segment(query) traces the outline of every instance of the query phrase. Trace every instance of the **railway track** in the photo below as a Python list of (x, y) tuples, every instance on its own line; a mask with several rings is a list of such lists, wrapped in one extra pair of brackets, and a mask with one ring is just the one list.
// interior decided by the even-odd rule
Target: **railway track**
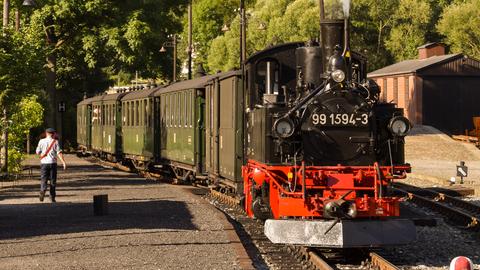
[(414, 203), (420, 206), (426, 207), (447, 217), (450, 222), (463, 228), (473, 230), (480, 230), (480, 206), (446, 194), (427, 189), (417, 187), (402, 183), (395, 183), (393, 190), (404, 195)]
[[(398, 270), (398, 268), (383, 256), (375, 252), (371, 252), (366, 254), (358, 254), (353, 256), (357, 258), (361, 257), (363, 262), (359, 265), (355, 265), (349, 264), (345, 267), (341, 267), (343, 263), (338, 263), (338, 258), (329, 260), (329, 256), (325, 254), (324, 250), (309, 247), (277, 245), (270, 242), (263, 233), (263, 224), (261, 221), (252, 219), (245, 216), (245, 212), (240, 206), (240, 201), (230, 196), (212, 189), (204, 196), (216, 205), (215, 206), (230, 216), (245, 230), (242, 236), (240, 232), (241, 239), (256, 246), (263, 260), (269, 268), (276, 269), (308, 269), (325, 270), (348, 269), (364, 269), (387, 270)], [(358, 253), (364, 252), (364, 250), (357, 250)], [(337, 254), (335, 256), (343, 256)], [(250, 240), (245, 239), (250, 238)]]
[[(257, 269), (301, 269), (324, 270), (330, 270), (343, 269), (326, 258), (322, 251), (318, 249), (298, 246), (289, 246), (274, 244), (270, 242), (263, 232), (263, 222), (246, 217), (244, 210), (240, 207), (241, 203), (237, 198), (206, 187), (199, 187), (208, 191), (205, 196), (206, 200), (215, 201), (218, 208), (227, 214), (237, 222), (237, 232), (244, 243), (250, 250), (254, 249), (254, 253), (262, 257), (252, 261), (256, 262)], [(399, 269), (382, 256), (372, 251), (359, 266), (348, 265), (348, 269), (364, 269), (387, 270), (395, 270)], [(94, 157), (92, 161), (102, 166), (114, 168), (128, 172), (134, 172), (128, 167), (115, 163), (102, 160)], [(162, 175), (154, 173), (135, 171), (141, 175), (149, 179), (165, 179)], [(242, 228), (238, 228), (240, 224)]]

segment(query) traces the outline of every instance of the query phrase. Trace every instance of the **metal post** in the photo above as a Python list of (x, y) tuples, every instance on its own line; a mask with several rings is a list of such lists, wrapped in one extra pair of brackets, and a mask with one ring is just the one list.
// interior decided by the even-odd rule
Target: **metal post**
[(192, 79), (192, 52), (193, 48), (192, 39), (192, 34), (193, 30), (192, 25), (193, 21), (192, 2), (194, 0), (190, 0), (188, 8), (188, 46), (187, 50), (188, 54), (188, 79)]
[(177, 80), (177, 36), (175, 33), (173, 36), (173, 70), (173, 82), (176, 82)]
[(244, 0), (240, 0), (240, 13), (241, 17), (240, 22), (240, 65), (242, 67), (246, 59), (246, 13)]

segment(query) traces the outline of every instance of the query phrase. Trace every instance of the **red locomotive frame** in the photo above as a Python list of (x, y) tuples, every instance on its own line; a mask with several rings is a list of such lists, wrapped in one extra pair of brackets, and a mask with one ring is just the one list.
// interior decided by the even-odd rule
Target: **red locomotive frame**
[[(248, 216), (253, 217), (252, 200), (252, 184), (259, 188), (266, 182), (269, 188), (270, 207), (274, 219), (292, 217), (323, 218), (323, 207), (330, 201), (341, 199), (355, 203), (358, 218), (373, 217), (394, 217), (399, 216), (399, 203), (402, 198), (394, 197), (384, 197), (382, 187), (388, 184), (395, 179), (404, 179), (407, 173), (411, 171), (410, 165), (394, 166), (379, 166), (377, 162), (371, 166), (305, 166), (304, 162), (301, 166), (267, 165), (250, 159), (242, 169), (242, 173), (244, 181), (245, 207)], [(323, 196), (306, 196), (312, 190), (323, 191)], [(373, 191), (374, 196), (363, 195), (358, 197), (356, 192)], [(289, 186), (296, 185), (297, 189), (290, 190)]]

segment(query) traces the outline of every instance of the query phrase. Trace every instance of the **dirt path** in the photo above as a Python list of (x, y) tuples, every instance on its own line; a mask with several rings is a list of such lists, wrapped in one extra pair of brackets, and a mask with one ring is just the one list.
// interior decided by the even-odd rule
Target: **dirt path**
[[(14, 188), (0, 190), (0, 269), (173, 269), (240, 269), (235, 249), (226, 233), (225, 227), (219, 219), (219, 212), (204, 200), (192, 193), (195, 189), (188, 187), (176, 186), (145, 180), (135, 175), (103, 168), (72, 156), (68, 156), (69, 170), (61, 173), (57, 190), (57, 203), (50, 203), (48, 197), (42, 204), (38, 199), (38, 179), (18, 182)], [(93, 217), (92, 196), (99, 194), (109, 194), (109, 216)]]

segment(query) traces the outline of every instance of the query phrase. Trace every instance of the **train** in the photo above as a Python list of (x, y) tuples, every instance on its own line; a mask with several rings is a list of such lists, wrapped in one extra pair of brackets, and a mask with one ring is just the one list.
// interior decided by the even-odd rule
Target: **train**
[(80, 152), (88, 152), (110, 161), (127, 164), (139, 170), (167, 172), (180, 182), (205, 184), (239, 200), (249, 217), (264, 220), (264, 234), (274, 243), (333, 248), (353, 248), (408, 244), (416, 239), (416, 230), (413, 222), (400, 216), (400, 199), (390, 189), (393, 180), (405, 178), (411, 169), (404, 156), (404, 139), (412, 125), (395, 104), (380, 100), (380, 88), (374, 81), (367, 78), (367, 58), (350, 49), (350, 30), (348, 17), (337, 19), (326, 19), (321, 5), (321, 38), (317, 41), (287, 43), (269, 47), (250, 56), (243, 64), (243, 69), (207, 75), (199, 71), (194, 79), (153, 87), (96, 96), (82, 101), (77, 105), (77, 140)]

